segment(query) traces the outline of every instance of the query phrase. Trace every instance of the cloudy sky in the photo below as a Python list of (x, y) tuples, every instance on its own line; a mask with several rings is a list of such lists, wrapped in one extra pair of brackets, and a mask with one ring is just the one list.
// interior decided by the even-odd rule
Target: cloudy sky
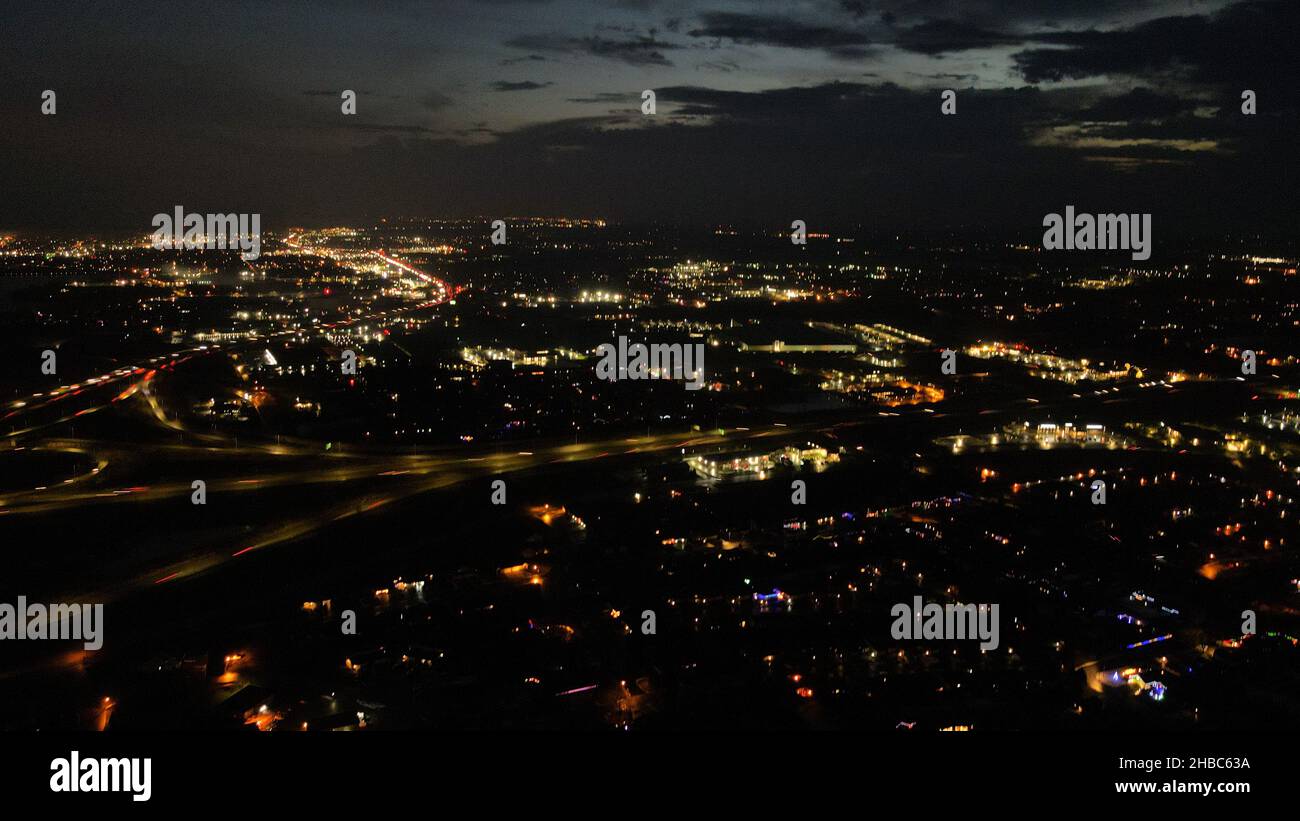
[[(259, 212), (267, 226), (355, 221), (383, 216), (564, 215), (646, 220), (859, 223), (890, 229), (975, 226), (1037, 230), (1043, 214), (1073, 204), (1084, 210), (1148, 212), (1170, 232), (1294, 230), (1300, 2), (1045, 0), (1038, 2), (882, 0), (511, 0), (113, 3), (34, 3), (8, 13), (0, 51), (0, 227), (132, 227), (179, 203), (192, 210)], [(1249, 118), (1240, 111), (1242, 89), (1257, 92), (1259, 114)], [(957, 90), (957, 115), (941, 116), (939, 93)], [(57, 115), (39, 114), (43, 89), (57, 91)], [(340, 113), (342, 89), (358, 92), (358, 114)], [(643, 89), (658, 93), (655, 117), (640, 114)]]

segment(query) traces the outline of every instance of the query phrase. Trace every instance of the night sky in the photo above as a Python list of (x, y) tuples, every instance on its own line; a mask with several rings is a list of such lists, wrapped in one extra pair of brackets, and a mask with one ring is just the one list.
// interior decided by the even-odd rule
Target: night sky
[[(1152, 212), (1157, 234), (1291, 232), (1295, 228), (1299, 3), (1093, 0), (1023, 3), (824, 0), (739, 3), (725, 0), (325, 2), (34, 3), (8, 6), (0, 48), (0, 229), (148, 228), (151, 215), (180, 204), (190, 210), (260, 212), (265, 227), (356, 222), (382, 217), (583, 216), (636, 221), (807, 223), (868, 225), (888, 230), (984, 226), (1040, 234), (1042, 216), (1071, 204), (1084, 211)], [(957, 90), (957, 115), (940, 116), (939, 93)], [(340, 90), (358, 92), (357, 116), (340, 114)], [(641, 90), (657, 91), (658, 114), (641, 116)], [(1242, 89), (1258, 93), (1258, 115), (1240, 113)], [(41, 116), (41, 91), (56, 90), (58, 114)]]

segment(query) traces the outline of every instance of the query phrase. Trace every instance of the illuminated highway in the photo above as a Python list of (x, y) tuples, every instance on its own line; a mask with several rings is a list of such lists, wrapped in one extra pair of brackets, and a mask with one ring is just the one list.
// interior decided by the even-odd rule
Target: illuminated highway
[[(485, 498), (490, 478), (548, 466), (673, 453), (674, 458), (695, 449), (740, 448), (745, 442), (789, 439), (847, 428), (885, 429), (896, 417), (871, 416), (747, 429), (661, 433), (649, 436), (616, 436), (579, 443), (530, 442), (528, 451), (500, 452), (499, 447), (449, 447), (413, 453), (351, 447), (323, 451), (320, 446), (259, 444), (238, 449), (183, 444), (147, 446), (148, 453), (219, 460), (226, 475), (206, 477), (208, 505), (231, 504), (230, 499), (288, 488), (316, 488), (298, 516), (282, 520), (236, 543), (184, 548), (165, 561), (93, 590), (68, 591), (69, 599), (91, 596), (105, 602), (153, 585), (171, 583), (306, 537), (338, 522), (375, 511), (399, 501), (469, 481), (483, 481)], [(4, 494), (0, 501), (0, 522), (7, 517), (83, 510), (92, 516), (100, 506), (147, 506), (161, 502), (188, 506), (192, 489), (190, 481), (151, 482), (138, 478), (128, 487), (114, 487), (86, 481), (87, 477), (36, 491)], [(94, 455), (100, 467), (139, 454), (140, 449), (76, 440), (50, 440), (48, 448), (75, 450)], [(984, 419), (989, 413), (973, 412), (959, 416)], [(1145, 392), (1133, 390), (1130, 398), (1137, 399)], [(999, 417), (1012, 411), (990, 411)]]

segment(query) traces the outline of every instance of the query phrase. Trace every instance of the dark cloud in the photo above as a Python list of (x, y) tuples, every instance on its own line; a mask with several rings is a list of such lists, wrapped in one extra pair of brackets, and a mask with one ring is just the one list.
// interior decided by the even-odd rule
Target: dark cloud
[(1156, 76), (1164, 74), (1196, 82), (1237, 84), (1244, 88), (1258, 85), (1284, 83), (1294, 90), (1299, 75), (1295, 64), (1296, 32), (1300, 30), (1300, 4), (1290, 0), (1238, 3), (1210, 16), (1173, 16), (1147, 21), (1126, 29), (1110, 31), (1068, 31), (1045, 37), (1052, 47), (1032, 48), (1014, 55), (1017, 67), (1026, 80), (1034, 83), (1111, 75)]
[(1099, 100), (1096, 104), (1080, 112), (1080, 119), (1111, 121), (1136, 121), (1165, 118), (1192, 111), (1198, 106), (1198, 101), (1181, 96), (1158, 93), (1146, 88), (1139, 87), (1125, 93)]
[(728, 73), (740, 70), (739, 64), (734, 61), (728, 60), (715, 60), (713, 61), (707, 61), (699, 64), (696, 68), (703, 68)]
[(527, 81), (520, 81), (516, 82), (506, 81), (496, 81), (490, 84), (493, 91), (502, 92), (536, 90), (548, 87), (555, 84), (550, 81), (543, 82)]
[(525, 62), (543, 62), (548, 59), (541, 55), (533, 54), (520, 57), (503, 59), (499, 64), (503, 66), (510, 66)]
[(942, 72), (923, 74), (913, 72), (909, 72), (910, 76), (914, 76), (929, 80), (937, 81), (963, 83), (972, 82), (978, 79), (978, 75), (973, 73), (960, 73)]
[(627, 102), (639, 102), (640, 98), (639, 93), (625, 92), (602, 92), (591, 96), (583, 97), (568, 98), (568, 102), (583, 103), (594, 103), (603, 104)]
[(785, 17), (767, 15), (724, 12), (708, 12), (700, 15), (701, 26), (687, 32), (693, 37), (724, 39), (743, 44), (769, 45), (790, 48), (821, 50), (838, 57), (861, 57), (866, 55), (871, 41), (865, 34), (842, 27), (816, 25)]
[(950, 20), (933, 20), (896, 32), (895, 44), (906, 50), (933, 55), (1003, 45), (1015, 45), (1025, 42), (1025, 36), (992, 31)]
[(363, 132), (398, 134), (434, 134), (439, 133), (437, 130), (417, 125), (385, 124), (366, 123), (352, 123), (350, 127)]
[(483, 123), (476, 123), (473, 127), (469, 128), (454, 130), (452, 133), (456, 136), (464, 138), (487, 136), (496, 136), (501, 133), (488, 127)]
[(672, 63), (664, 56), (663, 51), (680, 48), (674, 44), (660, 40), (653, 36), (636, 36), (620, 39), (615, 39), (597, 36), (576, 37), (551, 34), (522, 35), (507, 41), (507, 46), (524, 50), (572, 54), (583, 54), (622, 62), (634, 65), (657, 65), (668, 66)]
[(454, 101), (448, 96), (436, 91), (431, 90), (425, 93), (419, 100), (420, 104), (425, 108), (431, 110), (437, 110), (445, 108), (451, 105)]
[(1055, 27), (1072, 28), (1079, 23), (1124, 25), (1138, 20), (1224, 5), (1228, 0), (1034, 0), (1030, 2), (1009, 2), (1005, 0), (840, 0), (838, 8), (854, 19), (875, 19), (886, 25), (912, 26), (926, 21), (947, 20), (995, 31), (1028, 31)]
[(864, 0), (840, 0), (840, 7), (852, 16), (856, 18), (861, 18), (865, 16), (870, 9), (870, 5)]

